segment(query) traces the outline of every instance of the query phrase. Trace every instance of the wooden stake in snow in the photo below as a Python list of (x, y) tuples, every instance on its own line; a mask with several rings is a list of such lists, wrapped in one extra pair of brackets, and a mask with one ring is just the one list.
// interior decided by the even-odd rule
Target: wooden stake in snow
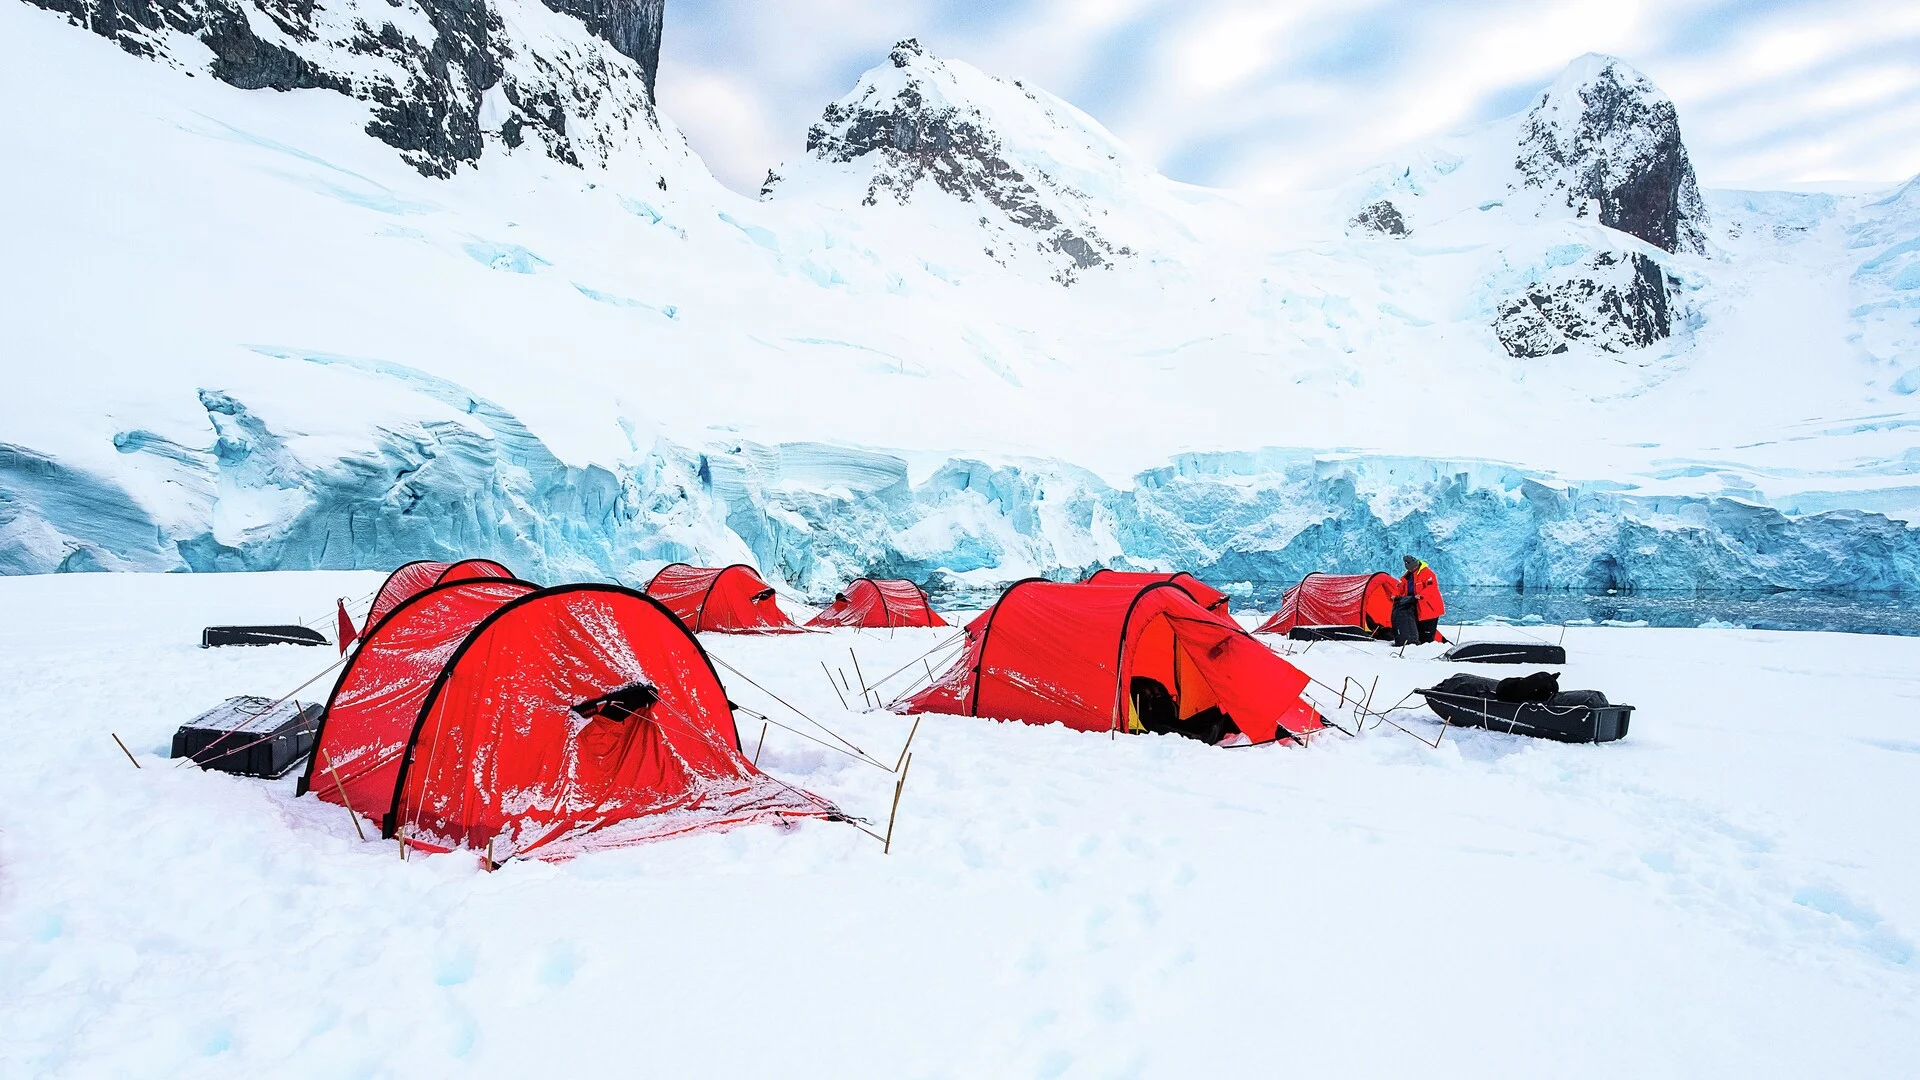
[(825, 674), (828, 679), (830, 684), (835, 690), (837, 696), (841, 701), (844, 710), (848, 708), (843, 694), (840, 685), (836, 683), (831, 672), (827, 668), (823, 660), (821, 665)]
[(137, 770), (142, 768), (135, 757), (115, 733), (109, 732), (113, 739)]
[(908, 754), (903, 768), (898, 778), (889, 817), (889, 822), (886, 836), (883, 842), (883, 854), (890, 854), (890, 844), (899, 802), (906, 778), (911, 766), (912, 755)]
[(343, 805), (348, 809), (358, 837), (362, 842), (366, 840), (358, 815), (345, 793), (343, 784), (332, 764), (329, 755), (322, 751), (321, 756), (328, 772), (334, 780)]
[(900, 769), (907, 755), (914, 737), (917, 732), (918, 723), (920, 722), (920, 717), (916, 716), (908, 738), (903, 746), (902, 750), (896, 761), (896, 772)]
[(869, 688), (865, 682), (863, 674), (858, 663), (857, 655), (850, 646), (849, 651), (856, 672), (856, 676), (859, 680), (861, 685), (861, 698), (865, 709), (870, 693)]
[(764, 744), (764, 739), (771, 721), (763, 722), (763, 728), (756, 746), (756, 750), (753, 756), (752, 762), (757, 769), (758, 759)]

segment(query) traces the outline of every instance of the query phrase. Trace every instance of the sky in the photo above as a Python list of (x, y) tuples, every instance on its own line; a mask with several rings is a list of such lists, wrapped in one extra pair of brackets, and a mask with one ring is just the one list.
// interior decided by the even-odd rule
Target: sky
[(1422, 140), (1522, 110), (1565, 64), (1585, 52), (1610, 52), (1640, 69), (1674, 99), (1698, 176), (1710, 188), (1887, 184), (1920, 173), (1920, 0), (1013, 0), (668, 0), (658, 91), (660, 104), (721, 180), (742, 191), (755, 191), (769, 168), (802, 154), (807, 128), (900, 38), (918, 37), (930, 52), (1043, 87), (1079, 106), (1175, 180), (1213, 186), (1276, 192), (1330, 187)]

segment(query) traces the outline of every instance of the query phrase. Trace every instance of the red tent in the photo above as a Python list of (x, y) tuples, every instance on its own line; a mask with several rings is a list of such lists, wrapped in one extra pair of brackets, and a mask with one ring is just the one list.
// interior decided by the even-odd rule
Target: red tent
[(1139, 584), (1057, 583), (1033, 579), (1013, 584), (990, 610), (968, 625), (968, 647), (961, 657), (928, 687), (896, 706), (901, 713), (938, 712), (1064, 725), (1083, 731), (1133, 730), (1131, 710), (1137, 707), (1135, 679), (1150, 679), (1170, 695), (1178, 718), (1183, 721), (1217, 707), (1254, 743), (1321, 728), (1321, 717), (1300, 695), (1309, 678), (1242, 631), (1204, 608), (1177, 582)]
[(362, 637), (360, 646), (336, 682), (320, 724), (306, 772), (297, 789), (302, 794), (311, 789), (322, 799), (374, 817), (383, 812), (391, 800), (400, 762), (421, 704), (450, 656), (481, 621), (513, 599), (537, 591), (537, 586), (511, 579), (471, 579), (432, 586), (402, 602)]
[(1179, 583), (1205, 609), (1225, 614), (1229, 612), (1229, 596), (1184, 571), (1170, 574), (1122, 571), (1103, 568), (1095, 571), (1084, 580), (1092, 584), (1136, 584), (1141, 585), (1167, 581)]
[(658, 602), (620, 586), (591, 584), (543, 590), (515, 581), (466, 581), (435, 586), (399, 607), (372, 630), (337, 682), (301, 789), (368, 815), (384, 814), (383, 832), (419, 850), (490, 849), (496, 862), (515, 855), (563, 857), (583, 850), (778, 817), (837, 817), (830, 804), (761, 773), (742, 755), (726, 693), (698, 641)]
[(661, 569), (646, 587), (646, 593), (666, 606), (692, 630), (740, 633), (792, 632), (800, 630), (778, 605), (774, 592), (752, 568), (740, 563), (722, 568), (704, 568), (676, 562)]
[(1288, 633), (1296, 627), (1351, 627), (1369, 635), (1391, 629), (1393, 580), (1388, 574), (1330, 575), (1316, 572), (1309, 574), (1297, 585), (1284, 594), (1279, 611), (1256, 629), (1254, 633)]
[(515, 575), (500, 563), (486, 559), (467, 559), (454, 562), (415, 561), (402, 565), (390, 574), (376, 594), (362, 628), (362, 636), (371, 629), (385, 616), (407, 599), (436, 584), (480, 578), (512, 579)]
[(834, 603), (805, 624), (810, 627), (943, 627), (948, 625), (932, 608), (924, 592), (912, 582), (903, 580), (862, 578), (856, 580), (835, 597)]

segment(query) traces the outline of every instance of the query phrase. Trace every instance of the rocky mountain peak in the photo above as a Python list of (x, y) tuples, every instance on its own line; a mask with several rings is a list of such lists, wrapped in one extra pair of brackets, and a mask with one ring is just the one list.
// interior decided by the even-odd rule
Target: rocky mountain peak
[(770, 172), (761, 195), (771, 197), (811, 183), (829, 198), (852, 179), (862, 205), (913, 204), (927, 190), (979, 207), (977, 222), (987, 233), (987, 254), (1002, 263), (1037, 255), (1052, 266), (1052, 276), (1065, 285), (1132, 252), (1108, 239), (1101, 220), (1109, 211), (1088, 189), (1107, 187), (1129, 156), (1098, 124), (1064, 102), (1022, 84), (990, 76), (969, 65), (935, 56), (914, 38), (896, 43), (884, 64), (867, 71), (849, 94), (825, 107), (820, 121), (808, 129), (805, 160)]
[(657, 128), (652, 99), (666, 0), (538, 0), (547, 8), (578, 21), (575, 34), (539, 34), (517, 41), (509, 28), (534, 0), (26, 0), (116, 43), (127, 52), (185, 68), (203, 68), (216, 79), (247, 90), (325, 89), (367, 101), (373, 109), (366, 131), (395, 148), (426, 176), (448, 176), (479, 159), (490, 136), (511, 149), (531, 142), (555, 160), (570, 164), (605, 161), (633, 143), (636, 132)]
[(1522, 119), (1515, 166), (1524, 186), (1564, 194), (1567, 204), (1583, 214), (1596, 207), (1601, 223), (1635, 236), (1666, 251), (1704, 252), (1705, 211), (1672, 101), (1641, 73), (1616, 58), (1590, 53), (1574, 61), (1536, 100)]

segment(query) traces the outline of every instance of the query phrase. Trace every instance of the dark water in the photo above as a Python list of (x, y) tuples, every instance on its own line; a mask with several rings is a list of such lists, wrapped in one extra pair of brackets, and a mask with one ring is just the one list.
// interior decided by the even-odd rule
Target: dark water
[[(1763, 593), (1676, 593), (1592, 594), (1575, 591), (1516, 592), (1507, 587), (1458, 587), (1445, 590), (1448, 623), (1493, 618), (1558, 625), (1585, 621), (1645, 624), (1657, 627), (1698, 627), (1704, 624), (1722, 624), (1751, 629), (1834, 631), (1920, 636), (1920, 596), (1889, 594), (1848, 595), (1804, 592)], [(1286, 586), (1255, 586), (1250, 596), (1234, 596), (1235, 607), (1264, 610), (1276, 609)]]
[[(1772, 630), (1832, 631), (1920, 636), (1920, 596), (1893, 594), (1844, 594), (1805, 592), (1759, 593), (1698, 593), (1638, 592), (1630, 594), (1602, 594), (1557, 590), (1519, 593), (1510, 586), (1445, 588), (1447, 608), (1445, 623), (1503, 620), (1554, 626), (1611, 623), (1690, 628), (1713, 625)], [(1290, 583), (1253, 583), (1250, 588), (1229, 588), (1235, 611), (1274, 611)], [(992, 605), (1000, 590), (946, 588), (933, 594), (937, 606), (981, 609)]]

